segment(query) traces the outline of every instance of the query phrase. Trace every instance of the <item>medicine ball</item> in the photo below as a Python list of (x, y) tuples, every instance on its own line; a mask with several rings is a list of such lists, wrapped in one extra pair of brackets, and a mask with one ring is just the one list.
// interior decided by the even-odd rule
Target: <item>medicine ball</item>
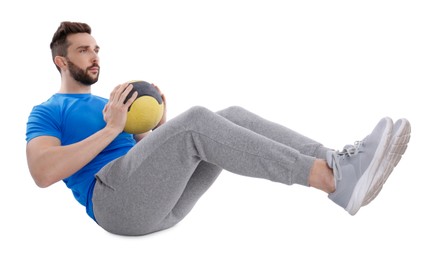
[(132, 96), (135, 91), (138, 93), (137, 97), (131, 105), (128, 110), (127, 119), (124, 130), (125, 132), (133, 134), (139, 134), (147, 132), (151, 130), (158, 125), (163, 115), (164, 110), (164, 106), (163, 101), (160, 94), (153, 84), (143, 81), (132, 81), (133, 88), (126, 98), (125, 102)]

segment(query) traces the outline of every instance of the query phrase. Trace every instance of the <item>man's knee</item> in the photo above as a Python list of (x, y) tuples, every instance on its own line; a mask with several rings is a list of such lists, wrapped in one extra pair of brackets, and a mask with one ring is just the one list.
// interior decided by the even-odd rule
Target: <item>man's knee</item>
[(207, 114), (208, 115), (213, 113), (213, 112), (206, 108), (202, 106), (193, 106), (185, 112), (188, 118), (193, 119), (205, 118)]
[(181, 118), (182, 123), (189, 125), (196, 123), (198, 123), (203, 122), (209, 118), (211, 118), (214, 113), (208, 109), (204, 107), (200, 106), (196, 106), (192, 107), (186, 111), (180, 116)]
[(233, 121), (238, 119), (242, 117), (246, 112), (247, 114), (247, 110), (239, 106), (231, 106), (227, 108), (219, 111), (217, 112), (218, 114), (219, 115), (223, 117)]

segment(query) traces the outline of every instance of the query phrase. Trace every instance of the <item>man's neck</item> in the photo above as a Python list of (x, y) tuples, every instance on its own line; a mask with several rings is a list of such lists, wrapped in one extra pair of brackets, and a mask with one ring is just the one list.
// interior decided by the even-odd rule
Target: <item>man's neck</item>
[(67, 80), (63, 78), (61, 81), (61, 86), (59, 92), (60, 93), (79, 94), (87, 94), (91, 93), (91, 86), (84, 85), (72, 79)]

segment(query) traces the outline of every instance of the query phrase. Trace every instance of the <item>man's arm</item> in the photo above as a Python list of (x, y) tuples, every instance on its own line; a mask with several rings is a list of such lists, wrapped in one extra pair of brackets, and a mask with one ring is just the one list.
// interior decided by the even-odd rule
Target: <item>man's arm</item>
[(55, 137), (47, 136), (42, 136), (32, 139), (27, 145), (26, 154), (27, 152), (27, 160), (30, 172), (34, 180), (39, 187), (48, 187), (48, 186), (70, 176), (88, 163), (94, 158), (110, 143), (111, 143), (118, 134), (117, 131), (107, 128), (105, 128), (89, 137), (75, 144), (65, 146), (61, 146), (60, 140)]
[(126, 83), (116, 87), (111, 94), (110, 99), (103, 111), (106, 127), (85, 139), (77, 143), (69, 145), (63, 146), (58, 138), (49, 136), (43, 136), (37, 137), (28, 142), (26, 150), (28, 166), (31, 174), (34, 180), (39, 187), (48, 187), (48, 186), (70, 176), (87, 164), (94, 158), (121, 133), (125, 125), (127, 109), (137, 96), (137, 92), (124, 104), (124, 99), (131, 90), (132, 86)]

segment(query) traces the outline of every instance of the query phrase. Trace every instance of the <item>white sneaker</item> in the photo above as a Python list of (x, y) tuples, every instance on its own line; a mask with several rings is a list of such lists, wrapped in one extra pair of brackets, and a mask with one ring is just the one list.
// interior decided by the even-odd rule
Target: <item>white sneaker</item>
[(355, 215), (366, 200), (367, 194), (376, 194), (375, 186), (371, 185), (374, 179), (383, 179), (384, 171), (378, 171), (387, 153), (393, 128), (393, 123), (390, 118), (386, 117), (381, 119), (372, 132), (361, 141), (355, 142), (355, 145), (348, 145), (344, 147), (343, 151), (331, 151), (327, 153), (327, 162), (329, 167), (333, 169), (335, 180), (335, 191), (327, 196), (334, 202), (342, 207), (352, 215)]

